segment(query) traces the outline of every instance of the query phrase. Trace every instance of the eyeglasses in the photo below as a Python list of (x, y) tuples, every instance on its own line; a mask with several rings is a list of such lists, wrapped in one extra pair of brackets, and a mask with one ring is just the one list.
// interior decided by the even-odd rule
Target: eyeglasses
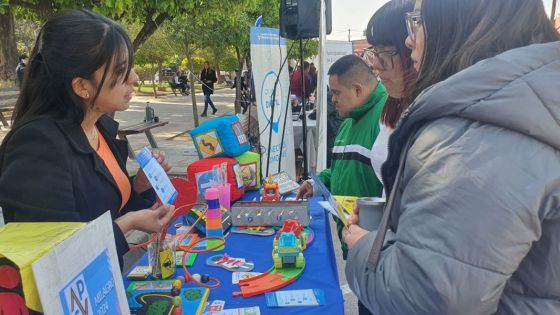
[(406, 13), (405, 18), (408, 34), (412, 41), (415, 42), (416, 40), (416, 34), (418, 29), (422, 23), (423, 22), (421, 12), (416, 11), (414, 12), (410, 12)]
[(398, 54), (398, 50), (390, 49), (384, 50), (376, 49), (373, 47), (369, 47), (364, 50), (363, 54), (363, 58), (368, 65), (372, 66), (376, 60), (377, 60), (383, 71), (392, 70), (394, 67), (393, 57)]

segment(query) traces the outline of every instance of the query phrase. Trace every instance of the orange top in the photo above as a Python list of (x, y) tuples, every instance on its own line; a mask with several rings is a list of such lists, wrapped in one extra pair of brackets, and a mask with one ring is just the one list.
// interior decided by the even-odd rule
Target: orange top
[(119, 190), (121, 194), (121, 205), (119, 210), (122, 209), (129, 199), (131, 194), (131, 185), (128, 177), (122, 170), (119, 165), (114, 155), (110, 149), (106, 141), (99, 131), (97, 130), (99, 141), (99, 146), (96, 152), (103, 161), (117, 185)]

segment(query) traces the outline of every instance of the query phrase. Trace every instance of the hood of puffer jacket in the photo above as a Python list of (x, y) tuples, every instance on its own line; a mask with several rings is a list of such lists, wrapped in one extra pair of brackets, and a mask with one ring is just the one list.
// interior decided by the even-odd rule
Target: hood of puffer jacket
[(534, 138), (555, 148), (560, 150), (560, 41), (543, 44), (536, 44), (511, 50), (494, 57), (481, 61), (470, 67), (431, 87), (419, 95), (402, 120), (396, 133), (404, 136), (413, 128), (424, 120), (432, 120), (446, 116), (460, 117), (493, 125), (518, 132)]

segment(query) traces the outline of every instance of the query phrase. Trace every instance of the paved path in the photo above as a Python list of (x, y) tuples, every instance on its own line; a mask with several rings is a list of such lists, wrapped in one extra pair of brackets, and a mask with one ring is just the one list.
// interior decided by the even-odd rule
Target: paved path
[[(167, 125), (153, 129), (152, 132), (160, 149), (165, 152), (173, 168), (172, 174), (185, 174), (187, 165), (198, 159), (190, 137), (185, 132), (194, 129), (194, 119), (192, 113), (192, 96), (175, 96), (171, 94), (155, 97), (138, 94), (134, 97), (128, 110), (123, 112), (118, 112), (114, 118), (123, 126), (131, 125), (142, 122), (144, 117), (146, 102), (150, 102), (150, 106), (154, 108), (155, 114), (162, 121), (169, 121)], [(235, 91), (230, 89), (217, 90), (212, 97), (214, 103), (218, 109), (217, 115), (229, 115), (234, 113), (234, 105)], [(127, 136), (135, 152), (149, 144), (144, 134)], [(202, 94), (197, 94), (198, 114), (202, 112), (204, 103)], [(134, 161), (129, 160), (127, 164), (128, 170), (134, 172), (137, 167)], [(201, 123), (215, 116), (210, 115), (204, 118), (199, 117), (199, 122)]]

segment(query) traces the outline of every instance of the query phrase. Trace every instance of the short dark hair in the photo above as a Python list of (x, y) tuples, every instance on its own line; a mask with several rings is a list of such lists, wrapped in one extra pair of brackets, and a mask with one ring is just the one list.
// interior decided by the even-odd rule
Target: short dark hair
[[(25, 118), (43, 115), (47, 115), (59, 118), (66, 117), (81, 123), (87, 109), (85, 104), (75, 93), (72, 87), (72, 79), (79, 77), (91, 80), (97, 70), (105, 66), (104, 72), (93, 97), (93, 106), (109, 73), (113, 73), (114, 79), (108, 84), (112, 87), (120, 80), (127, 81), (133, 62), (133, 48), (127, 33), (115, 22), (97, 13), (85, 10), (70, 10), (57, 15), (51, 18), (44, 24), (39, 33), (27, 68), (21, 93), (15, 106), (13, 122), (15, 126)], [(72, 43), (67, 42), (70, 38)]]
[(482, 60), (493, 57), (505, 51), (533, 44), (559, 41), (560, 35), (555, 30), (545, 11), (542, 0), (495, 0), (491, 1), (483, 0), (423, 0), (421, 8), (423, 28), (426, 35), (423, 56), (417, 83), (412, 95), (414, 97), (430, 86), (446, 79), (452, 75)]
[(346, 55), (340, 58), (330, 66), (328, 73), (329, 76), (337, 75), (339, 79), (343, 85), (348, 86), (354, 82), (358, 82), (366, 84), (368, 82), (376, 79), (371, 69), (359, 56), (353, 55)]
[[(404, 75), (404, 93), (411, 88), (417, 75), (411, 58), (411, 50), (405, 45), (405, 41), (408, 35), (405, 22), (405, 14), (414, 10), (414, 0), (391, 0), (380, 8), (372, 17), (369, 22), (366, 30), (368, 43), (374, 46), (395, 46), (399, 55)], [(398, 99), (389, 96), (381, 114), (381, 122), (390, 127), (395, 128), (402, 114), (411, 102), (409, 98), (405, 97)]]
[(21, 62), (23, 60), (28, 58), (28, 56), (24, 54), (19, 56), (19, 61)]

